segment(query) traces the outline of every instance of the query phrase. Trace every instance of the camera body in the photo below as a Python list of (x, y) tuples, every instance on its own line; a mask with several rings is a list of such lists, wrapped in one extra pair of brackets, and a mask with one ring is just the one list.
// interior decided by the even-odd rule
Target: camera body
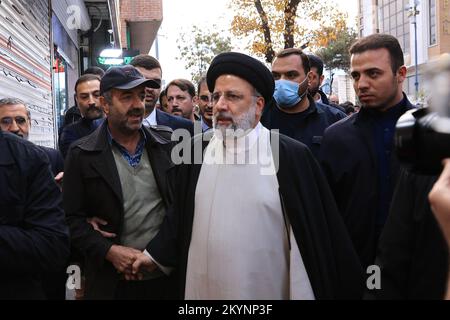
[(402, 116), (397, 123), (395, 138), (395, 143), (398, 157), (402, 164), (412, 171), (420, 174), (433, 175), (438, 175), (442, 169), (442, 160), (450, 157), (450, 118), (440, 116), (437, 112), (433, 112), (428, 108), (422, 108), (409, 111)]
[(404, 114), (397, 123), (395, 138), (395, 145), (398, 157), (402, 164), (412, 171), (420, 174), (437, 175), (442, 171), (442, 160), (450, 157), (450, 54), (444, 54), (437, 60), (430, 62), (425, 73), (425, 86), (430, 94), (428, 101), (429, 107), (412, 110)]

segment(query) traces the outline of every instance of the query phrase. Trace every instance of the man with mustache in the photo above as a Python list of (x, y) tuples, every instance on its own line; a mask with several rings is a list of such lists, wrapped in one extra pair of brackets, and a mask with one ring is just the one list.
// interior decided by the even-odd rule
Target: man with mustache
[(212, 97), (207, 86), (206, 77), (202, 77), (199, 81), (198, 86), (198, 104), (200, 111), (200, 117), (201, 115), (200, 121), (203, 132), (210, 130), (213, 126), (212, 120), (213, 118), (213, 112)]
[(59, 148), (65, 159), (65, 157), (71, 144), (83, 137), (88, 135), (94, 131), (102, 121), (104, 114), (99, 102), (100, 92), (99, 90), (100, 86), (100, 78), (98, 75), (90, 74), (85, 74), (78, 79), (75, 85), (75, 98), (82, 117), (80, 120), (68, 126), (64, 127), (59, 140)]
[(191, 121), (192, 123), (196, 120), (194, 113), (194, 107), (197, 102), (197, 96), (195, 90), (195, 86), (189, 81), (185, 79), (175, 79), (168, 84), (166, 90), (167, 93), (168, 107), (171, 111), (172, 115), (184, 118)]
[[(67, 156), (64, 186), (64, 206), (74, 248), (82, 253), (85, 258), (82, 272), (85, 277), (85, 299), (160, 299), (169, 297), (169, 278), (160, 271), (144, 273), (138, 277), (131, 275), (131, 267), (137, 256), (143, 252), (150, 241), (158, 231), (170, 199), (166, 177), (166, 172), (173, 164), (170, 157), (172, 146), (169, 131), (156, 127), (147, 128), (142, 125), (145, 109), (145, 88), (159, 88), (159, 83), (145, 79), (134, 66), (110, 67), (100, 82), (100, 102), (107, 116), (103, 124), (90, 135), (73, 144)], [(88, 223), (94, 216), (104, 221), (102, 230)]]
[(359, 112), (334, 125), (326, 130), (321, 149), (320, 159), (338, 206), (348, 228), (351, 237), (364, 269), (374, 264), (378, 241), (388, 215), (393, 193), (400, 171), (400, 165), (393, 149), (395, 128), (397, 121), (404, 112), (413, 108), (402, 89), (407, 73), (402, 50), (398, 41), (395, 37), (385, 34), (374, 34), (358, 40), (350, 49), (351, 59), (351, 75), (354, 81), (354, 88), (362, 107)]
[(176, 179), (173, 202), (159, 233), (146, 248), (152, 257), (141, 253), (133, 265), (133, 272), (155, 269), (157, 261), (159, 267), (175, 267), (180, 277), (180, 297), (187, 299), (274, 299), (336, 299), (361, 297), (362, 285), (361, 268), (324, 176), (308, 148), (301, 143), (263, 127), (259, 121), (266, 101), (271, 99), (274, 91), (274, 80), (269, 70), (258, 60), (240, 53), (228, 52), (214, 57), (207, 74), (207, 84), (212, 96), (214, 129), (194, 137), (191, 143), (193, 150), (186, 150), (193, 157), (178, 166), (171, 172)]
[[(162, 106), (164, 105), (163, 96), (159, 94), (165, 91), (161, 91), (161, 87), (157, 88), (146, 88), (145, 113), (144, 126), (151, 126), (160, 125), (169, 127), (173, 130), (180, 129), (185, 129), (192, 133), (193, 131), (193, 125), (191, 121), (178, 117), (172, 115), (170, 110), (166, 108), (161, 108), (161, 110), (155, 108), (158, 99), (158, 97)], [(155, 81), (161, 85), (162, 81), (162, 69), (158, 59), (144, 53), (133, 58), (130, 64), (136, 68), (146, 79)]]

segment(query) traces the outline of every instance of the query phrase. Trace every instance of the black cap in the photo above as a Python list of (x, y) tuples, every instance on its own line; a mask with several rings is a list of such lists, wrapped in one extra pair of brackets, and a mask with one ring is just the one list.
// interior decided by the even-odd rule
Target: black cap
[(256, 59), (245, 54), (234, 52), (228, 52), (226, 53), (222, 53), (216, 56), (211, 63), (207, 73), (207, 83), (209, 91), (213, 92), (214, 90), (216, 79), (222, 75), (229, 74), (237, 76), (247, 81), (265, 98), (266, 102), (270, 101), (273, 96), (275, 85), (273, 76), (269, 70), (263, 63)]
[(109, 68), (104, 75), (101, 80), (100, 87), (100, 94), (103, 95), (103, 93), (108, 91), (112, 89), (121, 89), (126, 90), (135, 88), (141, 85), (146, 85), (144, 86), (156, 89), (160, 89), (160, 84), (152, 80), (148, 80), (134, 67), (130, 65), (124, 65), (126, 66), (113, 67)]

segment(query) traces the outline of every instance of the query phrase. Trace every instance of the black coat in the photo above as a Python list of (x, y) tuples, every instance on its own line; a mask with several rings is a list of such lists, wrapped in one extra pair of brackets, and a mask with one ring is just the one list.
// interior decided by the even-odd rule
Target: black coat
[(315, 102), (313, 98), (308, 95), (310, 105), (308, 109), (300, 113), (294, 114), (288, 114), (280, 110), (274, 98), (266, 105), (261, 118), (261, 122), (268, 130), (278, 129), (280, 133), (290, 137), (305, 144), (312, 152), (315, 157), (318, 157), (321, 146), (323, 135), (326, 129), (339, 120), (346, 118), (346, 114), (331, 106)]
[[(364, 268), (374, 263), (377, 243), (376, 222), (379, 195), (378, 188), (378, 167), (370, 112), (363, 108), (361, 111), (333, 125), (326, 130), (322, 144), (319, 158), (338, 206)], [(397, 182), (400, 166), (394, 153), (391, 157), (391, 170), (393, 185)], [(402, 107), (404, 112), (414, 107), (406, 100), (407, 104)]]
[(63, 129), (59, 139), (59, 149), (64, 158), (67, 156), (67, 153), (71, 144), (80, 139), (92, 133), (101, 123), (104, 119), (91, 120), (84, 118), (82, 118), (76, 122), (66, 126)]
[[(72, 244), (85, 258), (83, 271), (86, 278), (86, 299), (113, 299), (119, 277), (113, 265), (105, 259), (107, 253), (113, 244), (118, 244), (122, 232), (124, 212), (122, 190), (117, 169), (107, 134), (107, 122), (105, 121), (96, 131), (73, 144), (68, 153), (65, 165), (64, 188), (64, 206), (71, 235)], [(143, 128), (147, 139), (146, 148), (151, 166), (161, 195), (167, 207), (169, 200), (169, 196), (166, 178), (166, 171), (173, 166), (170, 156), (172, 145), (169, 132)], [(108, 226), (102, 227), (103, 230), (117, 234), (117, 238), (111, 239), (105, 238), (88, 224), (86, 218), (94, 216), (98, 217), (108, 222)]]
[(48, 160), (43, 151), (32, 143), (14, 135), (0, 132), (0, 299), (39, 299), (44, 298), (40, 278), (43, 273), (57, 271), (64, 267), (69, 255), (69, 238), (68, 229), (65, 223), (61, 200), (61, 193), (54, 181)]
[(376, 262), (381, 267), (381, 290), (374, 290), (370, 292), (372, 298), (383, 299), (431, 299), (440, 300), (444, 297), (446, 288), (448, 271), (448, 247), (436, 220), (430, 208), (428, 195), (438, 177), (416, 175), (404, 170), (401, 174), (393, 199), (390, 214), (380, 238)]
[[(362, 272), (361, 267), (324, 176), (319, 166), (306, 146), (286, 136), (273, 134), (272, 139), (280, 139), (280, 147), (279, 170), (277, 176), (280, 187), (279, 192), (300, 250), (316, 299), (338, 299), (361, 298), (363, 289)], [(147, 249), (155, 260), (165, 266), (176, 266), (180, 279), (180, 297), (184, 297), (186, 270), (194, 216), (195, 198), (195, 191), (201, 168), (201, 164), (190, 165), (184, 163), (173, 169), (171, 173), (176, 179), (176, 183), (173, 187), (174, 201), (157, 236), (151, 241)], [(198, 135), (193, 140), (193, 148), (201, 150), (207, 147), (208, 142), (202, 142), (202, 135)]]
[(55, 176), (59, 173), (64, 171), (64, 160), (60, 152), (57, 150), (51, 148), (40, 146), (40, 147), (46, 154), (49, 160), (51, 168), (51, 170), (54, 176)]

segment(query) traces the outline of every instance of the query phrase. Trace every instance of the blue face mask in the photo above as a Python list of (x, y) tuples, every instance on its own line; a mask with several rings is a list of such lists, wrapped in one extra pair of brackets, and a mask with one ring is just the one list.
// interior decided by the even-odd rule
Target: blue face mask
[(304, 82), (308, 80), (308, 78), (304, 78), (306, 79), (300, 84), (292, 81), (284, 80), (279, 80), (275, 81), (275, 88), (274, 97), (279, 107), (286, 108), (291, 108), (297, 105), (305, 96), (307, 94), (307, 90), (299, 96), (299, 88)]

